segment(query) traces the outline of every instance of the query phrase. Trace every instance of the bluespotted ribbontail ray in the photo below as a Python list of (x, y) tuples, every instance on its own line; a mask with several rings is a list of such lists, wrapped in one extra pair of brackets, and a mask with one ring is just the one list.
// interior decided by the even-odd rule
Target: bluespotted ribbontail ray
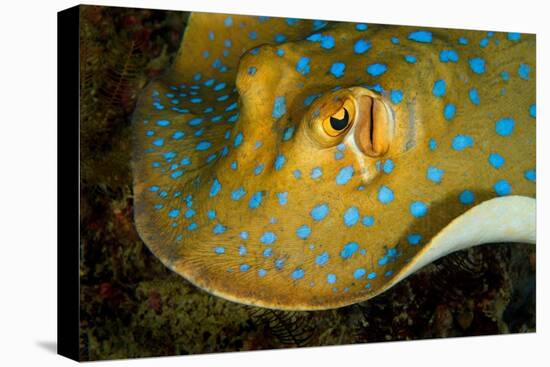
[(280, 309), (307, 310), (339, 307), (374, 297), (423, 266), (447, 253), (479, 244), (500, 241), (535, 243), (535, 36), (527, 34), (422, 28), (201, 13), (191, 14), (176, 60), (168, 74), (146, 86), (133, 118), (135, 140), (133, 158), (136, 225), (144, 241), (167, 266), (206, 291), (237, 302)]

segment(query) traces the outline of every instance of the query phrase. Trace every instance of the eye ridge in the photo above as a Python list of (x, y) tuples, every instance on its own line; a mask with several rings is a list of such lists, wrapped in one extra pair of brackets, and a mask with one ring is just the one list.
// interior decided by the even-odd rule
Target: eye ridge
[(344, 109), (344, 115), (342, 119), (338, 119), (331, 116), (330, 119), (330, 124), (333, 129), (337, 131), (340, 131), (344, 129), (348, 126), (349, 120), (349, 114), (346, 108), (342, 108)]

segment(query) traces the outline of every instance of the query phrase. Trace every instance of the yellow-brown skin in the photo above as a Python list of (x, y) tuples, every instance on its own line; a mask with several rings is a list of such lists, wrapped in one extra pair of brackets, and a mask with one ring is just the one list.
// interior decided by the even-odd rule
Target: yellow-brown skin
[[(257, 17), (233, 16), (228, 27), (227, 15), (193, 13), (172, 71), (150, 84), (144, 92), (134, 116), (135, 132), (134, 170), (136, 223), (143, 240), (165, 264), (201, 288), (233, 301), (280, 309), (324, 309), (338, 307), (371, 298), (383, 290), (400, 271), (448, 223), (476, 204), (497, 196), (494, 185), (500, 180), (507, 180), (514, 195), (535, 196), (535, 181), (526, 179), (526, 172), (535, 169), (535, 118), (530, 115), (530, 106), (535, 104), (535, 37), (522, 33), (520, 41), (508, 40), (506, 33), (493, 33), (486, 48), (478, 46), (487, 32), (421, 28), (432, 35), (431, 43), (422, 43), (407, 39), (419, 28), (369, 25), (367, 30), (358, 31), (354, 23), (330, 23), (316, 32), (334, 38), (334, 45), (306, 39), (312, 32), (312, 21), (301, 20), (290, 27), (283, 18), (260, 22)], [(341, 135), (332, 136), (324, 127), (332, 115), (341, 119), (344, 102), (350, 111), (350, 124)], [(504, 118), (514, 118), (513, 132), (507, 137), (496, 133), (497, 121)], [(474, 144), (461, 150), (452, 149), (456, 135), (468, 135)], [(346, 226), (343, 213), (355, 206), (361, 216), (355, 224)], [(427, 204), (427, 214), (418, 218), (411, 213), (411, 204), (417, 200)], [(325, 203), (329, 209), (325, 218), (317, 222), (311, 214), (313, 207)], [(486, 70), (479, 75), (468, 65), (471, 58), (484, 58)], [(456, 50), (458, 62), (440, 62), (441, 50)], [(371, 47), (362, 54), (355, 54), (354, 43), (361, 38), (371, 42)], [(336, 178), (343, 167), (352, 167), (354, 176), (338, 185)], [(368, 65), (384, 63), (388, 71), (378, 76), (368, 74)], [(498, 170), (488, 162), (490, 153), (497, 153), (506, 160)], [(329, 71), (334, 62), (345, 62), (344, 76), (337, 77)], [(433, 95), (434, 82), (442, 79), (447, 83), (444, 96)], [(429, 166), (444, 171), (439, 183), (428, 179)], [(382, 186), (392, 189), (393, 200), (385, 204), (379, 197)], [(342, 256), (343, 246), (353, 241), (359, 245), (350, 257)], [(461, 203), (459, 196), (466, 189), (476, 196), (472, 204)], [(481, 102), (477, 106), (470, 101), (467, 91), (476, 87)], [(448, 121), (443, 112), (449, 102), (456, 106), (456, 114)], [(528, 81), (518, 77), (519, 64), (530, 66)], [(296, 230), (305, 224), (312, 230), (307, 240), (299, 237)], [(306, 75), (296, 67), (303, 56), (310, 58)], [(251, 209), (250, 200), (256, 192), (263, 192), (261, 203)], [(391, 101), (391, 89), (404, 92), (401, 102)], [(270, 245), (261, 241), (267, 231), (277, 236)], [(285, 96), (284, 111), (275, 107), (276, 97)], [(216, 57), (222, 61), (228, 71), (211, 67)], [(278, 33), (284, 33), (287, 41), (277, 45), (273, 40)], [(420, 244), (410, 245), (410, 234), (421, 235)], [(235, 83), (237, 88), (226, 100), (218, 101)], [(313, 94), (323, 94), (308, 106), (303, 101)], [(228, 56), (223, 57), (225, 39), (231, 39)], [(282, 206), (277, 193), (287, 192), (287, 203)], [(195, 116), (204, 118), (197, 127), (188, 124)], [(242, 187), (244, 195), (236, 201), (232, 193)], [(203, 150), (195, 149), (202, 140), (212, 144)], [(322, 169), (322, 177), (310, 176), (316, 166)], [(361, 222), (369, 215), (375, 219), (370, 227)], [(405, 55), (416, 55), (416, 63), (405, 62)], [(285, 162), (277, 169), (276, 158), (284, 155)], [(385, 89), (381, 94), (371, 87), (378, 83)], [(212, 89), (221, 81), (227, 85), (219, 91)], [(217, 79), (213, 86), (203, 84), (210, 77)], [(384, 169), (384, 162), (393, 161), (393, 169)], [(468, 45), (458, 44), (459, 37), (468, 38)], [(190, 165), (180, 164), (183, 157), (190, 157)], [(264, 164), (261, 173), (254, 175), (257, 165)], [(509, 72), (509, 81), (501, 78), (502, 71)], [(430, 139), (437, 141), (437, 148), (430, 149)], [(208, 217), (208, 210), (216, 210), (215, 218)], [(250, 39), (250, 31), (258, 32), (255, 40)], [(221, 115), (220, 121), (209, 121), (215, 115)], [(204, 112), (206, 107), (214, 107), (214, 113)], [(240, 237), (242, 231), (248, 232), (247, 240)], [(191, 85), (199, 85), (193, 97)], [(218, 153), (212, 161), (206, 161), (212, 153)], [(203, 136), (193, 134), (204, 127)], [(202, 75), (199, 81), (193, 79), (199, 71)], [(399, 38), (399, 44), (392, 43), (392, 37)], [(152, 142), (164, 139), (160, 147)], [(190, 100), (200, 96), (202, 103)], [(190, 194), (192, 203), (184, 199)]]

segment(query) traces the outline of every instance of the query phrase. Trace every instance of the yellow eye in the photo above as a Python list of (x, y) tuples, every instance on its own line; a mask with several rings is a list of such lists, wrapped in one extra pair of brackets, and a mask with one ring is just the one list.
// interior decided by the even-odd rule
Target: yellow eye
[(353, 121), (355, 113), (354, 105), (352, 101), (348, 99), (344, 103), (339, 110), (327, 118), (323, 120), (323, 129), (327, 135), (332, 137), (336, 137), (344, 133), (351, 125)]

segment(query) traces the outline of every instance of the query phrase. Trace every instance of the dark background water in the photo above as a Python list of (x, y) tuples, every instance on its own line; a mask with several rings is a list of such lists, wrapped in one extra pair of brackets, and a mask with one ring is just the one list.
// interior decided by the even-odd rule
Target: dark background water
[(512, 244), (479, 247), (451, 255), (429, 266), (385, 293), (369, 301), (335, 310), (312, 312), (281, 312), (240, 305), (209, 295), (166, 268), (148, 250), (137, 234), (133, 221), (132, 180), (130, 166), (130, 120), (138, 94), (148, 80), (161, 74), (170, 64), (178, 47), (189, 14), (184, 12), (88, 6), (83, 6), (81, 12), (81, 339), (80, 359), (89, 360), (254, 350), (305, 346), (316, 346), (446, 337), (501, 334), (535, 331), (535, 246)]

